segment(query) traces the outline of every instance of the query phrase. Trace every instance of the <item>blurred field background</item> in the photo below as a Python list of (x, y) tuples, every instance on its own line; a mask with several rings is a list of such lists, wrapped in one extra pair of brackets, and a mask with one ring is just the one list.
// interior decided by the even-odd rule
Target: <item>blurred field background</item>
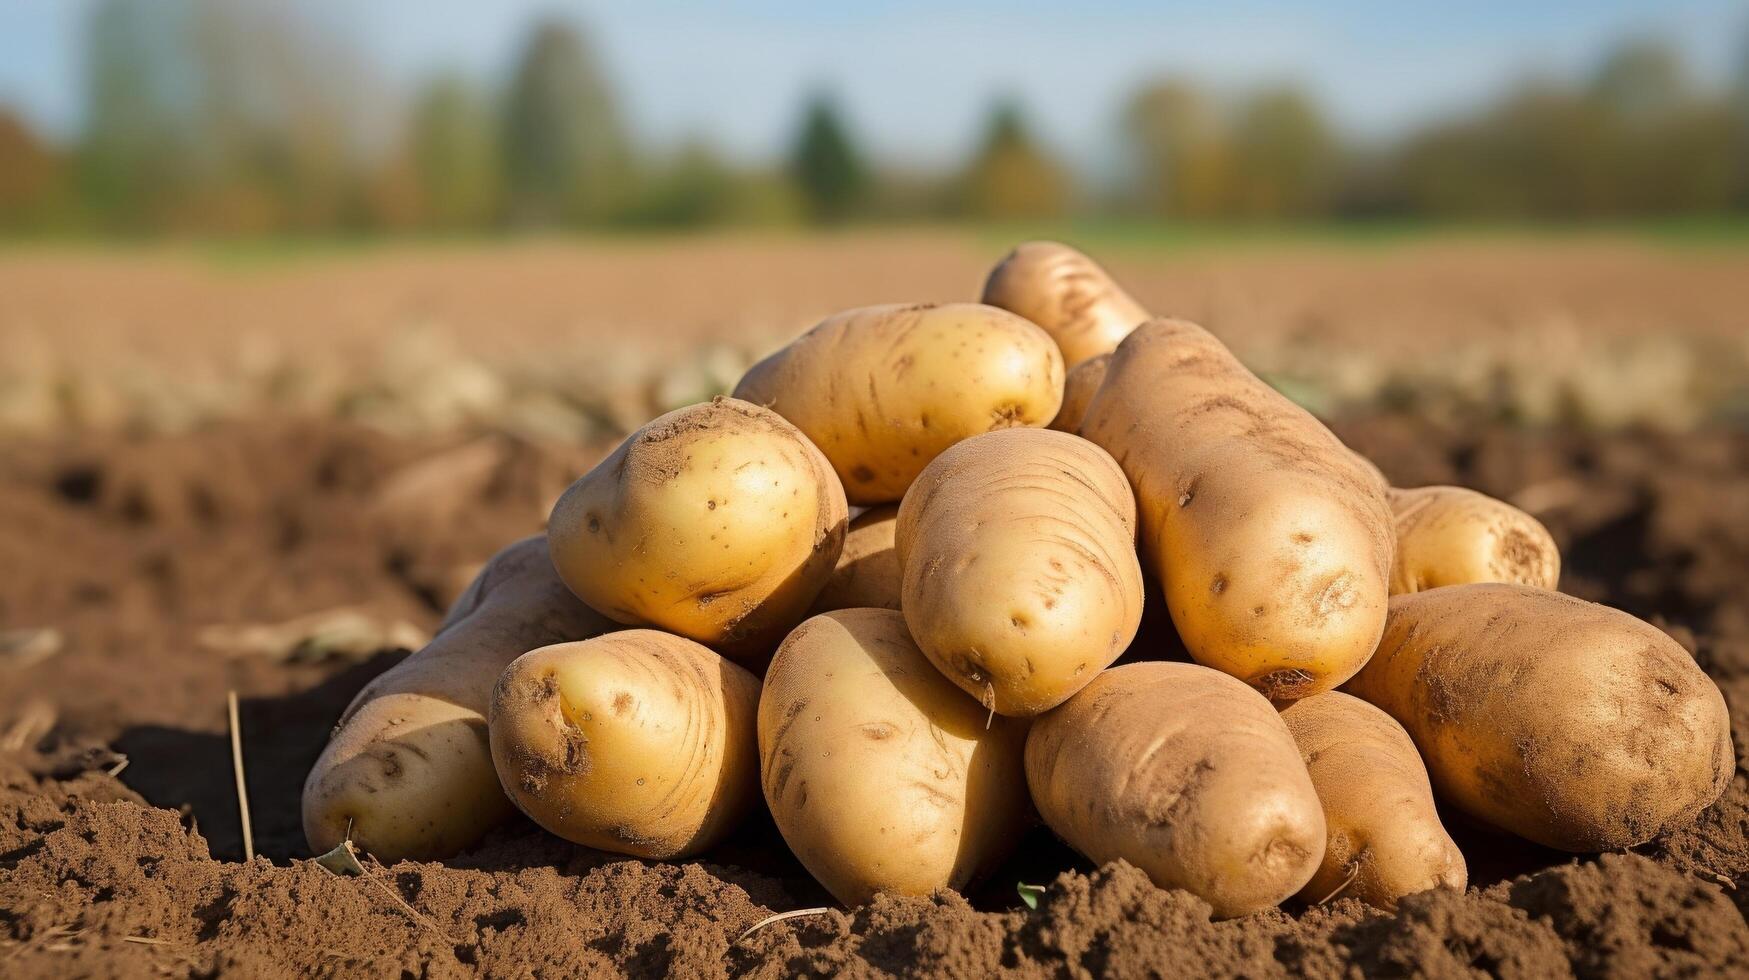
[(1256, 1), (1205, 14), (1110, 1), (1070, 14), (1043, 5), (964, 2), (833, 12), (795, 3), (638, 5), (212, 0), (0, 2), (0, 432), (184, 431), (226, 419), (287, 415), (353, 419), (399, 434), (493, 430), (541, 440), (596, 441), (730, 386), (750, 361), (833, 310), (874, 302), (975, 299), (984, 272), (1015, 240), (1057, 236), (1094, 252), (1153, 310), (1202, 320), (1289, 395), (1327, 415), (1380, 410), (1530, 424), (1673, 429), (1749, 423), (1749, 9), (1729, 2), (1481, 4), (1443, 13), (1343, 1), (1316, 11)]

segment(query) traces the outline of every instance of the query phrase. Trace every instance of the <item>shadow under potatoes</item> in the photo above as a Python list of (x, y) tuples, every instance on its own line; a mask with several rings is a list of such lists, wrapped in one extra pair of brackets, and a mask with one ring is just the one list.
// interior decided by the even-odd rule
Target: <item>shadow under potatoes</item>
[[(243, 698), (238, 706), (255, 852), (277, 861), (309, 856), (301, 821), (302, 784), (342, 712), (362, 686), (406, 657), (404, 651), (385, 651), (366, 661), (347, 667), (307, 690), (280, 697)], [(189, 730), (157, 725), (140, 725), (125, 730), (114, 746), (130, 760), (120, 779), (154, 806), (183, 811), (206, 840), (215, 859), (237, 861), (244, 855), (228, 733)]]
[[(239, 710), (255, 853), (279, 862), (311, 857), (301, 822), (302, 786), (345, 707), (367, 683), (405, 658), (406, 652), (393, 650), (345, 668), (308, 689), (284, 696), (241, 699)], [(114, 746), (130, 760), (120, 779), (152, 805), (184, 812), (217, 860), (240, 861), (244, 854), (228, 734), (143, 724), (125, 730)], [(693, 859), (724, 866), (723, 875), (744, 887), (755, 899), (779, 907), (832, 904), (831, 898), (794, 858), (762, 804), (725, 842)], [(627, 858), (561, 841), (518, 816), (445, 864), (488, 871), (552, 865), (580, 875), (592, 867)]]

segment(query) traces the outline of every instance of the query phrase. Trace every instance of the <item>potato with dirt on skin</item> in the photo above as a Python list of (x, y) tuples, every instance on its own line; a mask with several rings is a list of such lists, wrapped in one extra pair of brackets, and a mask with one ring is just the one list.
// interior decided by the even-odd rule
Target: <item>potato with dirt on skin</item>
[(1069, 370), (1066, 377), (1063, 402), (1057, 415), (1048, 428), (1077, 434), (1088, 405), (1105, 378), (1110, 360), (1110, 353), (1105, 353), (1084, 361)]
[(1159, 318), (1136, 328), (1115, 351), (1080, 428), (1081, 435), (1107, 450), (1122, 466), (1136, 495), (1144, 563), (1160, 582), (1173, 621), (1196, 662), (1231, 673), (1277, 700), (1291, 700), (1334, 688), (1367, 662), (1383, 626), (1394, 537), (1383, 485), (1374, 472), (1316, 419), (1257, 378), (1205, 329), (1187, 322)]
[(898, 506), (888, 504), (869, 509), (851, 520), (836, 568), (816, 599), (812, 611), (816, 613), (849, 608), (900, 608), (900, 573), (895, 542)]
[(1396, 546), (1389, 587), (1392, 595), (1416, 592), (1443, 586), (1490, 582), (1511, 583), (1554, 590), (1559, 580), (1560, 558), (1556, 544), (1544, 526), (1529, 514), (1502, 501), (1465, 488), (1453, 486), (1427, 486), (1410, 489), (1389, 489), (1388, 496), (1395, 520)]
[(898, 501), (923, 467), (948, 446), (976, 434), (1007, 427), (1043, 427), (1057, 414), (1063, 392), (1063, 357), (1048, 335), (1029, 321), (994, 307), (968, 303), (875, 306), (849, 310), (828, 318), (785, 347), (753, 366), (736, 386), (734, 397), (767, 406), (796, 425), (831, 460), (851, 504), (870, 505)]
[(1012, 429), (973, 437), (944, 451), (922, 473), (900, 505), (896, 541), (902, 576), (902, 609), (916, 643), (943, 674), (986, 707), (1002, 715), (1031, 717), (1057, 706), (1080, 689), (1124, 652), (1137, 632), (1143, 604), (1142, 573), (1135, 549), (1135, 504), (1123, 472), (1103, 450), (1078, 436), (1046, 429)]
[(495, 686), (490, 717), (490, 747), (503, 787), (516, 806), (550, 833), (591, 848), (652, 859), (671, 859), (704, 851), (737, 827), (758, 799), (758, 770), (755, 724), (760, 683), (752, 674), (696, 642), (655, 630), (631, 629), (585, 641), (544, 647), (519, 657), (507, 667)]
[(1286, 724), (1265, 698), (1232, 676), (1194, 664), (1147, 661), (1106, 670), (1062, 706), (1036, 719), (1026, 742), (1026, 772), (1033, 799), (1048, 826), (1068, 844), (1098, 864), (1122, 858), (1142, 869), (1160, 887), (1185, 889), (1207, 901), (1218, 918), (1236, 917), (1271, 907), (1301, 890), (1317, 870), (1326, 845), (1325, 814)]
[(554, 506), (549, 525), (553, 559), (562, 579), (584, 602), (619, 623), (658, 628), (692, 639), (757, 667), (803, 615), (830, 576), (842, 546), (848, 514), (842, 488), (824, 457), (794, 426), (772, 411), (741, 401), (722, 397), (665, 414), (628, 437), (617, 450), (571, 486)]
[(1089, 257), (1070, 246), (1048, 241), (1030, 241), (1019, 245), (990, 272), (981, 301), (1019, 314), (1043, 328), (1060, 345), (1066, 365), (1071, 369), (1087, 360), (1111, 351), (1138, 325), (1150, 318), (1150, 314)]
[(429, 644), (368, 684), (351, 702), (304, 784), (301, 809), (306, 837), (314, 853), (324, 853), (347, 839), (384, 862), (446, 858), (470, 846), (515, 812), (495, 774), (489, 749), (486, 716), (494, 684), (505, 665), (533, 648), (592, 637), (619, 628), (575, 598), (556, 575), (544, 536), (521, 540), (495, 555), (458, 600)]
[(815, 616), (797, 627), (778, 650), (766, 675), (758, 713), (758, 734), (764, 795), (784, 840), (809, 872), (846, 906), (864, 904), (880, 891), (922, 896), (941, 888), (960, 889), (997, 866), (1018, 840), (1032, 816), (1021, 762), (1027, 723), (989, 714), (937, 672), (912, 641), (900, 612), (882, 609), (846, 609)]
[(1390, 911), (1403, 896), (1442, 886), (1462, 892), (1467, 884), (1467, 866), (1462, 854), (1441, 823), (1426, 769), (1412, 739), (1394, 719), (1368, 703), (1341, 692), (1327, 692), (1296, 701), (1280, 713), (1298, 746), (1324, 810), (1328, 842), (1317, 872), (1299, 894), (1302, 899), (1315, 903), (1337, 895), (1353, 897)]
[(1736, 769), (1727, 709), (1720, 691), (1682, 647), (1660, 630), (1623, 612), (1558, 593), (1519, 585), (1490, 583), (1450, 586), (1394, 597), (1378, 653), (1344, 688), (1394, 717), (1416, 742), (1439, 797), (1479, 821), (1558, 850), (1595, 852), (1635, 846), (1691, 821), (1724, 792)]

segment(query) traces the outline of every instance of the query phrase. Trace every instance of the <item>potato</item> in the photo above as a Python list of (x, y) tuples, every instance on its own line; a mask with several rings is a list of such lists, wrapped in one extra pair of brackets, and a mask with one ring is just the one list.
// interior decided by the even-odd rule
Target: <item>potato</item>
[(532, 651), (511, 662), (497, 682), (490, 712), (490, 747), (499, 777), (511, 800), (536, 823), (564, 839), (602, 850), (652, 859), (669, 859), (697, 853), (719, 841), (739, 824), (759, 798), (755, 725), (760, 683), (752, 674), (694, 641), (652, 630), (636, 629)]
[(960, 303), (943, 305), (879, 306), (849, 310), (829, 318), (749, 370), (735, 389), (735, 397), (770, 407), (793, 423), (831, 459), (852, 504), (869, 505), (898, 501), (923, 467), (948, 446), (972, 435), (1014, 426), (1044, 427), (1057, 413), (1062, 397), (1064, 368), (1061, 355), (1047, 334), (1026, 320), (994, 307)]
[(1046, 823), (1066, 842), (1096, 863), (1124, 859), (1144, 870), (1159, 886), (1186, 889), (1208, 902), (1218, 917), (1234, 917), (1267, 908), (1300, 891), (1318, 868), (1325, 847), (1326, 825), (1322, 807), (1286, 725), (1266, 699), (1231, 676), (1193, 664), (1149, 661), (1108, 669), (1059, 708), (1035, 720), (1026, 743), (1025, 766), (1032, 797)]
[(594, 637), (617, 627), (574, 598), (553, 570), (546, 537), (534, 537), (509, 546), (492, 559), (464, 593), (429, 644), (371, 682), (352, 701), (303, 785), (302, 821), (309, 846), (320, 854), (348, 838), (383, 861), (442, 859), (469, 847), (515, 811), (499, 786), (489, 751), (486, 716), (494, 682), (506, 664), (529, 650), (556, 642)]
[(1320, 422), (1257, 379), (1209, 332), (1188, 322), (1160, 319), (1137, 328), (1113, 354), (1106, 379), (1089, 405), (1080, 433), (1110, 452), (1127, 474), (1137, 500), (1145, 562), (1161, 583), (1169, 611), (1187, 649), (1198, 662), (1234, 674), (1276, 700), (1291, 700), (1334, 688), (1360, 668), (1375, 646), (1383, 624), (1394, 538), (1381, 481)]
[(1440, 886), (1463, 891), (1468, 881), (1465, 858), (1440, 822), (1427, 772), (1413, 741), (1398, 723), (1379, 709), (1342, 692), (1326, 692), (1293, 703), (1280, 713), (1300, 751), (1323, 806), (1328, 835), (1324, 858), (1299, 896), (1312, 903), (1340, 893), (1391, 911), (1401, 897)]
[(570, 487), (555, 505), (549, 524), (553, 558), (561, 577), (580, 599), (613, 620), (630, 625), (653, 626), (704, 643), (756, 666), (803, 615), (830, 576), (842, 546), (848, 514), (841, 486), (823, 456), (789, 423), (773, 411), (721, 397), (661, 416), (630, 436), (618, 449)]
[(1110, 360), (1110, 353), (1105, 353), (1084, 361), (1069, 370), (1066, 376), (1063, 401), (1058, 413), (1048, 428), (1077, 434), (1090, 402), (1105, 378)]
[(1443, 586), (1487, 582), (1513, 583), (1554, 590), (1559, 580), (1560, 556), (1554, 540), (1539, 521), (1516, 507), (1474, 491), (1454, 486), (1430, 486), (1387, 491), (1395, 521), (1396, 547), (1390, 578), (1390, 594), (1410, 593)]
[(1032, 241), (1019, 245), (994, 268), (986, 283), (981, 301), (1013, 312), (1039, 325), (1059, 344), (1068, 368), (1115, 349), (1129, 332), (1151, 315), (1112, 280), (1107, 273), (1086, 255), (1066, 245), (1047, 241)]
[(1553, 592), (1512, 584), (1470, 584), (1393, 597), (1380, 650), (1345, 689), (1391, 714), (1416, 741), (1439, 796), (1484, 823), (1556, 849), (1586, 853), (1634, 846), (1690, 821), (1723, 792), (1735, 769), (1727, 712), (1721, 693), (1680, 646), (1661, 631), (1623, 612)]
[(973, 437), (946, 450), (926, 468), (900, 505), (896, 541), (903, 578), (901, 607), (917, 644), (940, 671), (988, 708), (1003, 715), (1030, 717), (1061, 704), (1125, 651), (1137, 631), (1142, 609), (1142, 576), (1135, 550), (1135, 503), (1121, 468), (1102, 450), (1078, 436), (1042, 429), (1012, 429)]
[(942, 887), (960, 889), (1001, 862), (1031, 819), (1022, 764), (1026, 722), (991, 716), (931, 666), (912, 641), (899, 611), (848, 608), (807, 619), (782, 643), (767, 673), (757, 715), (764, 795), (782, 836), (807, 870), (846, 906), (866, 903), (879, 891), (922, 896)]
[(898, 509), (896, 505), (889, 504), (869, 509), (851, 521), (836, 567), (815, 601), (813, 609), (815, 613), (850, 608), (900, 608), (900, 571), (895, 543)]

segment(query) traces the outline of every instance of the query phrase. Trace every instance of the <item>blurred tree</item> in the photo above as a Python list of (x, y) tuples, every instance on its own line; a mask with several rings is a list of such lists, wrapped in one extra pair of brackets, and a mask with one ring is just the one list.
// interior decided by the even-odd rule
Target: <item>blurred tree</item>
[(1639, 39), (1626, 44), (1607, 57), (1583, 87), (1539, 79), (1519, 85), (1498, 102), (1471, 117), (1425, 130), (1406, 141), (1399, 168), (1407, 202), (1416, 210), (1433, 215), (1502, 218), (1577, 219), (1714, 212), (1726, 208), (1740, 187), (1742, 161), (1727, 101), (1695, 90), (1673, 48)]
[(811, 219), (817, 222), (839, 222), (850, 216), (863, 202), (869, 182), (865, 166), (847, 131), (833, 100), (823, 92), (810, 98), (804, 111), (803, 120), (790, 159), (790, 172), (802, 193)]
[(501, 180), (494, 121), (488, 107), (463, 77), (449, 75), (433, 79), (423, 89), (413, 109), (410, 155), (418, 189), (418, 200), (424, 223), (439, 229), (452, 230), (483, 227), (498, 215)]
[(1678, 109), (1689, 95), (1686, 70), (1676, 49), (1666, 42), (1655, 38), (1633, 38), (1623, 43), (1607, 54), (1594, 74), (1589, 87), (1589, 97), (1609, 113), (1628, 118), (1657, 118), (1667, 116)]
[(1233, 214), (1254, 218), (1306, 218), (1326, 213), (1332, 204), (1339, 177), (1341, 151), (1337, 139), (1319, 109), (1305, 93), (1295, 87), (1279, 86), (1259, 90), (1239, 106), (1229, 139), (1233, 185), (1230, 204)]
[(1406, 198), (1414, 211), (1434, 216), (1491, 218), (1574, 217), (1606, 209), (1610, 187), (1600, 165), (1608, 134), (1602, 118), (1585, 103), (1557, 85), (1533, 80), (1516, 87), (1501, 101), (1479, 116), (1438, 125), (1411, 137), (1405, 144), (1401, 166)]
[(979, 218), (1001, 220), (1047, 218), (1062, 214), (1068, 202), (1070, 186), (1066, 173), (1037, 145), (1029, 133), (1019, 104), (1005, 99), (994, 106), (982, 143), (960, 180), (955, 211)]
[(61, 198), (61, 162), (53, 151), (39, 140), (22, 118), (0, 108), (0, 230), (38, 230), (63, 217), (65, 203)]
[(1734, 158), (1735, 186), (1733, 201), (1738, 209), (1749, 211), (1749, 28), (1746, 28), (1739, 40), (1735, 70), (1728, 96), (1734, 119)]
[(376, 215), (363, 203), (383, 176), (367, 172), (391, 159), (390, 123), (375, 113), (383, 86), (363, 69), (359, 60), (342, 39), (322, 31), (293, 7), (262, 0), (197, 0), (192, 45), (200, 85), (194, 96), (202, 183), (191, 209), (199, 226), (226, 231), (318, 231), (344, 225), (370, 225)]
[(378, 88), (363, 78), (345, 45), (313, 31), (290, 10), (259, 0), (106, 0), (94, 13), (88, 28), (88, 104), (80, 151), (81, 185), (94, 210), (111, 226), (143, 230), (170, 228), (225, 233), (330, 228), (344, 220), (362, 179), (369, 133), (385, 128), (366, 113)]
[(1711, 98), (1695, 88), (1676, 48), (1657, 39), (1636, 39), (1624, 43), (1605, 58), (1590, 84), (1589, 98), (1608, 130), (1609, 145), (1601, 149), (1601, 160), (1612, 188), (1611, 211), (1628, 214), (1670, 214), (1714, 211), (1728, 206), (1737, 189), (1739, 161), (1728, 100)]
[(505, 110), (503, 145), (511, 219), (520, 224), (593, 223), (602, 221), (627, 203), (630, 152), (607, 80), (594, 54), (574, 27), (550, 20), (536, 28), (515, 70)]
[(1133, 96), (1123, 112), (1122, 123), (1129, 155), (1134, 196), (1142, 207), (1158, 216), (1180, 218), (1208, 218), (1224, 212), (1229, 196), (1225, 139), (1221, 118), (1194, 83), (1177, 79), (1151, 84)]
[(1633, 215), (1673, 214), (1693, 215), (1725, 212), (1739, 196), (1749, 175), (1749, 164), (1731, 107), (1724, 99), (1708, 98), (1690, 101), (1664, 119), (1634, 135), (1626, 179), (1636, 192), (1628, 196)]
[(671, 227), (697, 226), (718, 223), (731, 217), (738, 183), (736, 176), (705, 140), (696, 138), (689, 140), (655, 173), (648, 176), (636, 205), (625, 217), (635, 224)]
[[(14, 120), (0, 119), (0, 219), (19, 227), (23, 200), (49, 224), (86, 223), (95, 230), (265, 233), (414, 227), (475, 228), (494, 222), (585, 224), (624, 219), (668, 225), (924, 216), (1041, 217), (1063, 212), (1073, 192), (1067, 171), (1043, 151), (1013, 103), (994, 105), (975, 153), (959, 174), (887, 169), (872, 173), (834, 101), (822, 94), (807, 100), (790, 154), (765, 170), (731, 167), (700, 141), (638, 167), (600, 62), (576, 30), (550, 21), (531, 33), (499, 107), (456, 78), (437, 79), (421, 91), (406, 119), (386, 115), (386, 91), (359, 57), (306, 10), (274, 0), (96, 0), (87, 26), (85, 126), (68, 154), (44, 146)], [(1335, 212), (1542, 220), (1749, 211), (1749, 39), (1746, 35), (1735, 80), (1715, 87), (1688, 73), (1677, 49), (1653, 39), (1629, 38), (1580, 77), (1526, 81), (1464, 114), (1435, 122), (1387, 146), (1348, 149), (1304, 91), (1279, 86), (1218, 103), (1186, 79), (1170, 79), (1138, 89), (1121, 114), (1129, 202), (1139, 211), (1171, 218), (1304, 218)]]
[(106, 0), (91, 14), (86, 37), (87, 102), (79, 162), (81, 191), (104, 222), (112, 227), (140, 230), (152, 223), (159, 201), (182, 190), (190, 179), (189, 148), (194, 136), (186, 108), (188, 90), (192, 87), (185, 41), (188, 35), (190, 6), (173, 0)]

